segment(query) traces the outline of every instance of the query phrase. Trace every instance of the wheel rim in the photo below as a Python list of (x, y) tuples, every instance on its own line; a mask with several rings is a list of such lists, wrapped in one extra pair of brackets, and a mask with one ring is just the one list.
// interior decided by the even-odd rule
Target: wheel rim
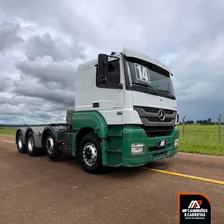
[(21, 150), (23, 144), (22, 141), (22, 135), (19, 135), (18, 140), (18, 146)]
[(52, 154), (54, 147), (54, 142), (52, 137), (48, 137), (46, 141), (46, 148), (49, 153)]
[(97, 157), (97, 150), (94, 144), (90, 143), (86, 143), (88, 144), (85, 144), (83, 151), (83, 158), (86, 164), (90, 166), (92, 166), (96, 163)]
[(28, 148), (31, 153), (33, 150), (34, 144), (33, 137), (29, 137), (28, 142)]

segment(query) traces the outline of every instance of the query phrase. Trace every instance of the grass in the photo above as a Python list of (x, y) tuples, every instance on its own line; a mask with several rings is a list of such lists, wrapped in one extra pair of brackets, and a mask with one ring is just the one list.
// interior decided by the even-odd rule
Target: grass
[(0, 127), (0, 134), (11, 135), (15, 135), (16, 132), (16, 128), (12, 128), (8, 127), (6, 128), (4, 127)]
[(183, 130), (183, 126), (179, 125), (178, 127), (180, 132), (180, 139), (179, 151), (183, 152), (196, 153), (214, 155), (220, 155), (224, 156), (224, 125), (220, 125), (220, 143), (218, 140), (218, 132), (218, 125), (185, 125), (184, 128), (184, 133)]
[[(220, 134), (221, 141), (219, 143), (218, 140), (218, 126), (216, 125), (185, 125), (184, 128), (184, 138), (183, 135), (183, 126), (179, 125), (178, 127), (180, 132), (179, 151), (184, 152), (195, 153), (224, 156), (224, 125), (221, 125)], [(0, 134), (15, 135), (16, 129), (17, 128), (6, 128), (0, 127)]]

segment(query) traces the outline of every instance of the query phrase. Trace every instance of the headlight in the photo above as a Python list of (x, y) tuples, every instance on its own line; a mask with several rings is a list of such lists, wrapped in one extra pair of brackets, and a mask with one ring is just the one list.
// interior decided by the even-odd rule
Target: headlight
[(134, 143), (132, 144), (131, 145), (131, 153), (134, 154), (143, 154), (145, 151), (145, 145), (144, 144), (140, 144)]
[(174, 147), (177, 148), (179, 144), (179, 140), (177, 139), (175, 139), (174, 143)]

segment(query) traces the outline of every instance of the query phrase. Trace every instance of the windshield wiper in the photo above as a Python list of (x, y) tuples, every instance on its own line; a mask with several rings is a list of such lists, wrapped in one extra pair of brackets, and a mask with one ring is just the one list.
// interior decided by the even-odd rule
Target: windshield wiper
[(174, 95), (168, 91), (166, 90), (162, 90), (158, 89), (158, 91), (166, 93), (173, 99), (176, 99)]
[(154, 94), (157, 95), (158, 95), (155, 89), (149, 85), (145, 84), (133, 83), (131, 84), (133, 84), (140, 87), (146, 87), (153, 91)]

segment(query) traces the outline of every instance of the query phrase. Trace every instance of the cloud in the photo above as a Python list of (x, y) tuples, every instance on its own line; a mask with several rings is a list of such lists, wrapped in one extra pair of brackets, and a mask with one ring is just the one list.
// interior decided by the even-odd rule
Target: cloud
[(158, 1), (154, 0), (137, 2), (132, 0), (121, 0), (107, 1), (97, 0), (93, 2), (89, 1), (51, 0), (47, 1), (9, 0), (0, 0), (0, 67), (1, 71), (0, 78), (0, 122), (14, 122), (16, 113), (20, 121), (29, 122), (43, 122), (51, 120), (64, 120), (67, 107), (74, 105), (74, 94), (76, 78), (76, 71), (78, 64), (96, 57), (98, 53), (105, 52), (117, 51), (124, 47), (130, 47), (142, 51), (150, 56), (162, 61), (170, 67), (174, 75), (173, 79), (177, 97), (179, 110), (181, 117), (186, 115), (186, 119), (199, 119), (211, 117), (213, 120), (217, 120), (217, 114), (224, 113), (221, 104), (224, 93), (223, 63), (224, 59), (224, 1), (218, 1), (214, 3), (202, 0), (198, 0), (183, 3), (177, 0), (164, 0)]
[(84, 52), (84, 48), (76, 43), (65, 43), (61, 38), (53, 39), (49, 33), (46, 33), (42, 35), (37, 35), (30, 37), (27, 41), (26, 47), (25, 49), (25, 53), (28, 59), (32, 61), (37, 57), (42, 57), (49, 56), (54, 60), (52, 61), (59, 62), (65, 60), (71, 61), (75, 58), (82, 58), (82, 60), (85, 56)]
[(2, 21), (4, 22), (0, 23), (0, 51), (4, 51), (6, 49), (10, 48), (14, 45), (18, 43), (23, 41), (23, 39), (22, 38), (18, 36), (18, 34), (20, 30), (20, 24), (16, 24), (6, 21)]
[[(32, 61), (27, 60), (21, 61), (17, 61), (15, 64), (16, 68), (20, 70), (23, 75), (23, 81), (28, 77), (34, 78), (38, 80), (39, 83), (48, 88), (51, 90), (56, 88), (69, 89), (73, 89), (74, 87), (75, 77), (76, 73), (77, 65), (81, 60), (75, 60), (72, 62), (65, 61), (59, 62), (53, 61), (51, 57), (45, 56), (42, 58), (37, 58), (36, 60)], [(48, 85), (51, 84), (52, 86)]]
[[(15, 86), (12, 90), (12, 94), (13, 93), (18, 96), (24, 96), (29, 97), (34, 99), (30, 102), (36, 105), (36, 100), (39, 99), (46, 100), (52, 102), (56, 104), (61, 104), (68, 107), (73, 106), (74, 106), (75, 102), (74, 101), (74, 92), (70, 90), (65, 90), (67, 89), (60, 86), (59, 88), (55, 83), (52, 84), (47, 82), (43, 84), (36, 79), (31, 78), (27, 79), (28, 78), (24, 79), (24, 76), (20, 76), (23, 77), (20, 81), (17, 81)], [(54, 87), (56, 86), (57, 88)]]
[(0, 76), (0, 92), (2, 92), (7, 91), (10, 87), (11, 85), (12, 87), (12, 83), (11, 80), (12, 82), (11, 78), (3, 74), (1, 75)]
[(23, 123), (30, 124), (34, 124), (53, 123), (55, 122), (59, 123), (63, 123), (65, 122), (67, 106), (64, 103), (60, 102), (55, 103), (54, 101), (37, 97), (32, 96), (32, 97), (21, 95), (16, 95), (13, 97), (0, 97), (0, 123), (23, 124)]

